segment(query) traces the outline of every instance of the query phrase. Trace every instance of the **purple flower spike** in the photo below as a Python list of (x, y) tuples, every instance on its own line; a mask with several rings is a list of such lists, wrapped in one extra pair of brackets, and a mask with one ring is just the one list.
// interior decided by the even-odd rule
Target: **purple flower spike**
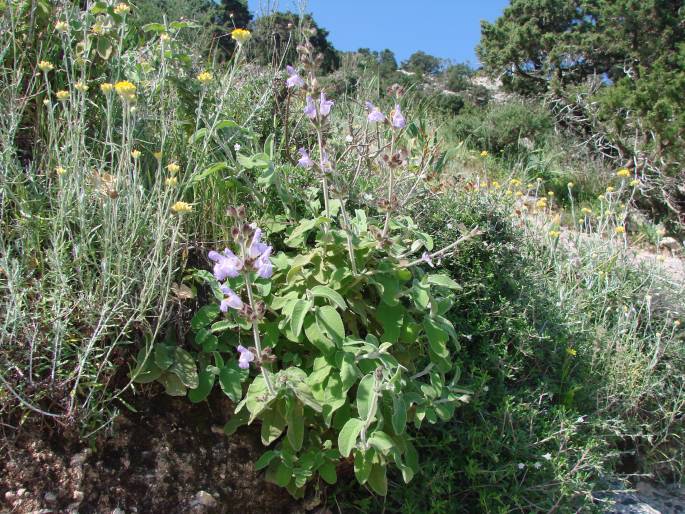
[(310, 157), (308, 151), (304, 148), (300, 148), (298, 151), (301, 157), (298, 161), (298, 165), (305, 168), (311, 168), (314, 164), (313, 160)]
[(272, 247), (261, 242), (262, 230), (256, 227), (254, 234), (249, 251), (250, 259), (256, 259), (265, 252)]
[(369, 113), (367, 119), (371, 122), (385, 122), (385, 116), (371, 101), (367, 101), (365, 105)]
[(406, 121), (400, 110), (400, 105), (396, 103), (395, 109), (392, 116), (392, 124), (394, 128), (401, 129), (406, 126)]
[(209, 251), (208, 258), (216, 263), (213, 270), (215, 278), (220, 281), (230, 278), (237, 277), (240, 271), (243, 267), (243, 263), (230, 249), (226, 248), (222, 254), (215, 251)]
[(298, 88), (304, 86), (305, 84), (304, 80), (300, 77), (296, 70), (292, 66), (288, 65), (286, 67), (286, 71), (289, 77), (286, 81), (286, 88)]
[(304, 109), (304, 114), (312, 120), (316, 118), (317, 114), (315, 105), (311, 96), (307, 95), (306, 100), (306, 105)]
[(239, 367), (243, 369), (247, 369), (250, 367), (250, 363), (254, 361), (255, 357), (254, 353), (247, 349), (241, 345), (237, 346), (237, 350), (240, 354), (239, 361)]
[(428, 252), (424, 252), (421, 257), (421, 260), (428, 264), (430, 267), (434, 267), (434, 265), (431, 257), (429, 253)]
[(323, 90), (320, 95), (320, 112), (323, 118), (329, 115), (332, 107), (334, 105), (334, 101), (328, 100), (327, 99)]
[(220, 286), (221, 291), (227, 296), (221, 301), (220, 308), (221, 312), (227, 313), (229, 308), (237, 310), (242, 309), (243, 303), (241, 299), (231, 288), (224, 284)]

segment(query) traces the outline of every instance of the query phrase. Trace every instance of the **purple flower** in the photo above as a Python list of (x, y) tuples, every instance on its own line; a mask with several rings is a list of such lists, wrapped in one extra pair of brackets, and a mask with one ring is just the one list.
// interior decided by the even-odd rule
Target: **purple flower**
[(243, 369), (247, 369), (250, 367), (250, 363), (254, 361), (255, 357), (254, 353), (249, 350), (241, 345), (237, 346), (237, 350), (240, 354), (239, 361), (239, 367)]
[(243, 303), (241, 299), (231, 288), (224, 284), (220, 286), (221, 291), (227, 296), (221, 301), (220, 308), (221, 312), (226, 313), (230, 307), (231, 308), (238, 310), (242, 309)]
[(329, 115), (334, 102), (326, 99), (325, 93), (322, 91), (320, 95), (320, 112), (323, 118)]
[(431, 267), (434, 267), (432, 259), (429, 253), (424, 251), (421, 257), (421, 260), (426, 263)]
[(392, 124), (394, 128), (401, 129), (405, 127), (406, 121), (400, 110), (400, 105), (396, 103), (395, 109), (392, 116)]
[(286, 88), (296, 88), (304, 86), (305, 84), (304, 80), (300, 77), (295, 69), (292, 66), (288, 65), (286, 67), (286, 71), (289, 77), (286, 81)]
[(242, 262), (230, 249), (226, 248), (222, 254), (215, 251), (210, 251), (208, 255), (209, 259), (215, 262), (214, 269), (214, 276), (218, 281), (222, 281), (230, 277), (232, 278), (238, 276), (239, 273), (243, 266)]
[(260, 278), (270, 278), (273, 273), (273, 266), (270, 260), (270, 256), (273, 249), (272, 247), (261, 242), (261, 237), (262, 233), (261, 229), (256, 228), (249, 251), (250, 258), (254, 260), (253, 267), (257, 274)]
[(298, 165), (305, 168), (311, 168), (314, 164), (313, 160), (310, 157), (308, 151), (304, 148), (300, 148), (298, 151), (301, 157), (298, 161)]
[(365, 105), (369, 113), (367, 119), (371, 122), (385, 122), (385, 116), (371, 101), (367, 101)]
[(317, 114), (315, 105), (310, 95), (307, 95), (306, 100), (306, 105), (304, 109), (304, 114), (312, 120), (316, 118)]
[(255, 262), (255, 266), (258, 277), (268, 279), (273, 275), (273, 266), (269, 258), (272, 251), (272, 247), (270, 245), (260, 256)]
[(324, 151), (323, 154), (321, 162), (322, 170), (325, 173), (331, 173), (333, 169), (332, 163), (330, 161), (328, 155), (326, 151)]

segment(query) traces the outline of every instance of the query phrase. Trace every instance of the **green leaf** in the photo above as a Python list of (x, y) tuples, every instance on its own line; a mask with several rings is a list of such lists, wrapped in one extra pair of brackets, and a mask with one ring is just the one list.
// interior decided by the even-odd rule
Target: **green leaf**
[(361, 419), (351, 418), (345, 424), (341, 430), (338, 437), (338, 448), (342, 457), (347, 458), (354, 447), (356, 445), (357, 439), (362, 429), (364, 423)]
[(361, 419), (368, 419), (371, 405), (372, 396), (375, 394), (374, 389), (375, 378), (374, 377), (374, 372), (371, 372), (364, 377), (360, 382), (357, 389), (356, 406)]
[(317, 285), (310, 290), (311, 294), (315, 297), (322, 297), (326, 298), (338, 306), (342, 310), (346, 310), (347, 306), (345, 301), (343, 297), (336, 291), (326, 286), (321, 285)]
[(281, 410), (282, 406), (282, 401), (272, 403), (267, 409), (263, 411), (261, 418), (262, 422), (261, 431), (261, 437), (262, 443), (266, 446), (270, 444), (277, 439), (283, 433), (286, 424), (286, 420)]
[(423, 323), (426, 334), (428, 338), (431, 350), (438, 356), (444, 359), (449, 358), (449, 351), (447, 350), (446, 343), (448, 341), (449, 337), (448, 333), (438, 326), (434, 321), (429, 318), (425, 318)]
[(208, 305), (199, 309), (197, 313), (196, 313), (191, 320), (191, 326), (194, 331), (198, 331), (199, 329), (207, 327), (219, 314), (220, 310), (218, 305)]
[(187, 389), (178, 376), (172, 373), (163, 373), (159, 378), (159, 382), (163, 384), (165, 388), (166, 393), (171, 396), (185, 396)]
[(324, 306), (317, 309), (316, 315), (319, 328), (328, 334), (334, 342), (341, 344), (345, 336), (344, 326), (340, 315), (333, 306)]
[(198, 376), (199, 383), (197, 388), (191, 389), (188, 393), (189, 400), (193, 403), (198, 403), (206, 399), (210, 393), (213, 387), (215, 379), (215, 375), (205, 369), (201, 371)]
[[(196, 184), (213, 175), (221, 171), (226, 169), (230, 169), (229, 163), (226, 161), (222, 161), (213, 164), (208, 167), (201, 172), (193, 176), (189, 182), (191, 184)], [(203, 132), (197, 131), (192, 137), (194, 143), (198, 139), (204, 136)], [(206, 129), (199, 129), (205, 131), (206, 133)]]
[(395, 443), (389, 435), (384, 432), (380, 431), (375, 431), (368, 440), (368, 443), (381, 453), (382, 455), (386, 455), (395, 447)]
[(232, 401), (237, 402), (241, 400), (242, 396), (242, 389), (241, 382), (244, 372), (241, 371), (234, 362), (220, 369), (219, 378), (219, 383), (222, 390)]
[(97, 38), (96, 50), (100, 57), (104, 60), (108, 60), (111, 55), (112, 51), (112, 46), (108, 37), (104, 37)]
[(405, 309), (401, 304), (391, 306), (386, 303), (381, 302), (377, 309), (376, 314), (383, 327), (384, 333), (382, 339), (385, 342), (397, 342), (403, 325)]
[(304, 328), (305, 334), (310, 343), (325, 355), (329, 353), (336, 348), (334, 343), (328, 338), (324, 334), (316, 321), (316, 316), (310, 315), (305, 318)]
[(262, 454), (255, 464), (255, 469), (258, 471), (267, 467), (275, 457), (277, 457), (279, 453), (273, 450), (269, 450)]
[(378, 494), (382, 496), (387, 496), (387, 485), (386, 466), (379, 464), (373, 464), (371, 471), (369, 475), (368, 482), (371, 488)]
[(169, 372), (175, 374), (185, 386), (193, 389), (199, 387), (199, 381), (197, 369), (195, 361), (191, 354), (179, 347), (176, 347), (174, 353), (174, 363), (169, 368)]
[(152, 382), (156, 380), (161, 376), (163, 371), (155, 363), (152, 355), (147, 355), (147, 359), (146, 356), (147, 350), (144, 348), (139, 351), (136, 359), (137, 365), (131, 372), (130, 375), (134, 382), (143, 384)]
[(144, 32), (151, 32), (162, 33), (166, 31), (166, 30), (165, 26), (159, 23), (151, 23), (144, 25), (142, 28)]
[(392, 425), (394, 432), (398, 435), (402, 434), (405, 431), (407, 418), (407, 406), (405, 400), (401, 396), (395, 395), (393, 398), (393, 404)]
[(236, 432), (238, 428), (247, 424), (249, 419), (249, 413), (244, 410), (243, 411), (235, 413), (231, 416), (228, 421), (224, 426), (223, 430), (225, 435), (231, 435)]
[(375, 282), (381, 286), (382, 292), (382, 301), (392, 306), (397, 305), (398, 301), (397, 297), (399, 292), (399, 283), (398, 279), (395, 275), (382, 274), (374, 276)]
[(436, 285), (452, 289), (461, 289), (461, 287), (458, 283), (448, 276), (443, 274), (438, 274), (436, 275), (430, 275), (426, 278), (429, 284)]
[(288, 427), (287, 436), (288, 440), (295, 451), (299, 451), (302, 446), (304, 435), (304, 412), (303, 405), (298, 401), (289, 401), (288, 404), (286, 419)]
[(290, 326), (294, 336), (298, 338), (301, 332), (306, 314), (313, 308), (313, 301), (302, 299), (298, 299), (294, 304), (291, 317)]
[(337, 475), (335, 465), (330, 461), (328, 460), (320, 466), (318, 470), (321, 477), (324, 481), (330, 485), (336, 484), (337, 480)]
[(348, 391), (353, 386), (357, 379), (358, 375), (358, 371), (353, 353), (347, 352), (339, 352), (338, 355), (342, 354), (341, 361), (339, 366), (342, 385), (344, 391)]
[(175, 358), (174, 353), (175, 347), (164, 344), (157, 344), (154, 348), (154, 361), (157, 366), (162, 370), (167, 370), (173, 363)]
[(363, 485), (367, 482), (373, 466), (373, 458), (375, 454), (374, 449), (370, 448), (364, 451), (360, 450), (355, 451), (354, 468), (355, 475), (359, 483)]
[(292, 477), (292, 470), (283, 462), (281, 462), (278, 467), (275, 473), (275, 483), (281, 487), (285, 487), (290, 481)]
[(291, 247), (296, 247), (302, 244), (305, 234), (317, 226), (317, 220), (313, 219), (303, 219), (300, 223), (290, 234), (288, 238), (285, 241), (286, 244)]

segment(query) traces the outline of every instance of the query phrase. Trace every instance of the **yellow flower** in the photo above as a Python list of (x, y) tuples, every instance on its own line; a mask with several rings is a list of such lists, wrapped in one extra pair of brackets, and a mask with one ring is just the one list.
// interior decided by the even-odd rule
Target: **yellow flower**
[(180, 169), (180, 167), (177, 163), (173, 162), (169, 164), (168, 164), (166, 168), (172, 175), (176, 174)]
[(213, 74), (209, 72), (205, 71), (197, 75), (197, 80), (203, 84), (207, 84), (213, 80)]
[(129, 81), (118, 81), (114, 86), (114, 88), (122, 100), (126, 102), (131, 102), (135, 101), (136, 97), (136, 86)]
[(54, 69), (54, 65), (51, 62), (43, 60), (38, 63), (38, 67), (41, 71), (46, 72), (52, 71)]
[(133, 159), (137, 159), (141, 156), (141, 152), (139, 150), (135, 149), (131, 151), (131, 155)]
[(568, 348), (567, 347), (566, 352), (569, 356), (573, 357), (577, 355), (577, 351), (573, 348)]
[(615, 188), (611, 186), (608, 186), (606, 189), (606, 191), (607, 193), (611, 193), (615, 191)]
[(112, 91), (114, 87), (113, 84), (106, 82), (107, 83), (102, 83), (100, 86), (101, 91), (106, 94), (111, 92)]
[(635, 179), (631, 181), (630, 184), (631, 187), (635, 187), (640, 185), (640, 181), (637, 179)]
[(547, 202), (546, 198), (540, 198), (536, 203), (536, 207), (540, 209), (543, 209), (547, 207)]
[(522, 182), (518, 179), (511, 179), (510, 181), (511, 185), (515, 187), (520, 186)]
[(680, 320), (675, 320), (674, 323), (675, 326), (678, 327), (679, 327), (681, 323)]
[(533, 189), (535, 186), (536, 185), (532, 183), (528, 183), (527, 186), (528, 189)]
[(516, 197), (520, 197), (523, 196), (523, 192), (521, 191), (517, 191), (515, 194)]
[(167, 33), (162, 33), (160, 36), (160, 41), (165, 42), (167, 42), (171, 40), (171, 36)]
[(115, 14), (119, 15), (123, 15), (128, 13), (131, 9), (129, 5), (123, 2), (116, 5), (113, 10)]
[(500, 183), (497, 181), (492, 181), (492, 188), (498, 188), (500, 187)]
[(584, 207), (581, 210), (582, 213), (587, 214), (592, 214), (592, 210), (590, 208)]
[(622, 226), (617, 226), (615, 229), (615, 233), (618, 234), (624, 234), (625, 232), (625, 228)]
[(546, 194), (549, 194), (547, 195), (551, 197), (555, 196), (555, 193), (553, 191), (551, 191)]
[(162, 156), (162, 152), (160, 151), (156, 151), (158, 152), (154, 152), (153, 155), (158, 161), (161, 160)]
[(181, 201), (177, 201), (176, 203), (171, 206), (171, 210), (175, 213), (180, 214), (185, 213), (192, 212), (193, 208), (192, 205), (186, 202)]
[(560, 236), (560, 232), (556, 230), (553, 230), (549, 231), (549, 236), (553, 238), (557, 238)]
[(178, 181), (179, 180), (175, 177), (170, 177), (165, 180), (165, 184), (169, 187), (173, 187), (177, 185)]
[(489, 155), (487, 151), (486, 150), (482, 150), (480, 153), (480, 155), (482, 158), (486, 158)]
[(61, 91), (57, 91), (56, 96), (58, 100), (62, 101), (66, 101), (70, 96), (69, 92), (65, 90), (59, 90)]
[(61, 166), (57, 166), (55, 169), (55, 172), (60, 176), (64, 175), (66, 173), (66, 169), (65, 168)]
[(630, 176), (630, 174), (629, 170), (625, 168), (622, 168), (618, 170), (616, 174), (618, 177), (622, 177), (625, 178)]
[(240, 44), (247, 42), (252, 36), (251, 32), (248, 30), (239, 28), (235, 28), (231, 33), (232, 39), (236, 41)]
[(571, 189), (576, 185), (572, 182), (568, 182), (567, 186), (570, 190)]
[(586, 221), (582, 218), (579, 218), (578, 221), (579, 224), (582, 224)]
[(68, 30), (69, 26), (67, 22), (63, 21), (57, 21), (55, 25), (55, 30), (59, 32), (65, 32)]
[(87, 84), (82, 81), (79, 81), (74, 84), (74, 88), (81, 92), (87, 92), (89, 88)]

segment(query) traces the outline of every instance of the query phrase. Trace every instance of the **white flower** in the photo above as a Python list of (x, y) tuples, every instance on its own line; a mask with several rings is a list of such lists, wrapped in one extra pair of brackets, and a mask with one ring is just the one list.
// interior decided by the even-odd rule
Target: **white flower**
[(533, 465), (534, 468), (536, 469), (540, 469), (542, 466), (543, 465), (539, 462), (535, 462)]
[(523, 470), (525, 468), (525, 464), (521, 463), (517, 463), (519, 464), (517, 466), (519, 470)]
[(553, 458), (552, 457), (551, 453), (547, 453), (542, 456), (545, 460), (549, 461)]
[(353, 141), (353, 137), (351, 135), (347, 135), (345, 138), (345, 141), (348, 143), (352, 143)]
[(242, 146), (238, 143), (237, 142), (234, 146), (234, 150), (237, 152), (240, 151), (241, 147)]
[(578, 423), (583, 423), (585, 420), (585, 416), (581, 416), (575, 421)]

